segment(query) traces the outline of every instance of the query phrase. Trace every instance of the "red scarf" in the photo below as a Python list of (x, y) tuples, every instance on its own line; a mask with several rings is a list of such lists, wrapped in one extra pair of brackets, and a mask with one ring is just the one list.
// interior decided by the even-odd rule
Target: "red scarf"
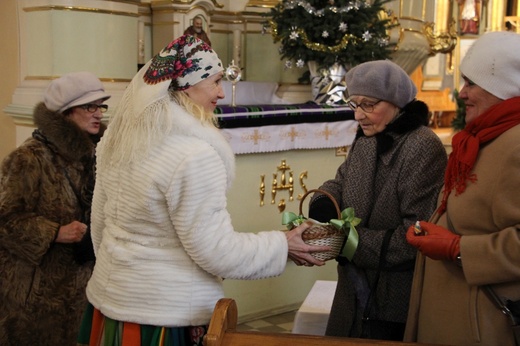
[(444, 187), (442, 201), (436, 213), (442, 214), (445, 211), (448, 197), (452, 190), (456, 189), (456, 196), (465, 191), (467, 181), (473, 182), (477, 182), (477, 176), (472, 171), (478, 155), (481, 144), (485, 143), (494, 139), (506, 131), (520, 123), (520, 97), (515, 97), (501, 102), (496, 105), (491, 107), (471, 122), (462, 130), (455, 135), (452, 140), (452, 152), (449, 157), (447, 168), (445, 174)]

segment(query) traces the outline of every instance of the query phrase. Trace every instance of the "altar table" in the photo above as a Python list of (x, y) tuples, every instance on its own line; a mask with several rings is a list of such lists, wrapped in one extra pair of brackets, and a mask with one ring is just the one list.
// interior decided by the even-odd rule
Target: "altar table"
[(292, 333), (295, 334), (320, 335), (325, 335), (326, 328), (333, 300), (337, 283), (336, 281), (331, 281), (317, 280), (296, 314), (293, 326)]

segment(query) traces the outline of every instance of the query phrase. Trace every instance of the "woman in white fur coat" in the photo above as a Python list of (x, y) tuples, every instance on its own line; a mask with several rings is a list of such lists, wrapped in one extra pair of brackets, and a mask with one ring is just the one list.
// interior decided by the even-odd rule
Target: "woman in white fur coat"
[(224, 69), (216, 53), (204, 42), (191, 36), (182, 36), (172, 42), (140, 70), (128, 87), (97, 150), (98, 160), (97, 181), (93, 197), (92, 235), (97, 262), (87, 288), (87, 297), (92, 306), (84, 320), (80, 343), (94, 345), (112, 344), (114, 340), (126, 341), (137, 339), (140, 345), (194, 345), (201, 344), (215, 304), (223, 295), (222, 278), (255, 279), (280, 275), (285, 269), (288, 256), (298, 264), (324, 265), (311, 256), (309, 252), (329, 250), (327, 247), (305, 245), (300, 234), (309, 226), (303, 225), (289, 232), (275, 231), (252, 233), (235, 233), (226, 206), (226, 193), (234, 177), (235, 166), (234, 155), (228, 143), (215, 126), (213, 113), (217, 100), (224, 97), (221, 84)]

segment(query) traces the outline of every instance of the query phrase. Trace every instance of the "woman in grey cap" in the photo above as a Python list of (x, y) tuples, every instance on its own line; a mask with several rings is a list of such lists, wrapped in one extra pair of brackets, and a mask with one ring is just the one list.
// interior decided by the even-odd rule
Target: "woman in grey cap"
[(483, 35), (473, 43), (461, 63), (460, 70), (464, 83), (458, 96), (465, 102), (465, 128), (454, 136), (452, 142), (453, 150), (449, 157), (444, 186), (435, 215), (428, 222), (422, 221), (420, 225), (425, 234), (417, 237), (411, 228), (406, 235), (410, 243), (419, 249), (410, 306), (406, 340), (437, 344), (502, 346), (515, 345), (512, 316), (503, 313), (492, 297), (493, 293), (503, 301), (509, 300), (507, 307), (512, 312), (516, 312), (516, 345), (520, 345), (520, 55), (520, 35), (512, 32), (491, 32)]
[[(361, 222), (357, 227), (359, 238), (356, 247), (345, 247), (338, 259), (338, 283), (327, 327), (326, 334), (332, 336), (357, 337), (375, 339), (402, 340), (408, 307), (416, 250), (406, 242), (405, 236), (407, 228), (419, 219), (427, 218), (433, 213), (447, 160), (446, 152), (439, 138), (428, 127), (428, 107), (422, 102), (415, 99), (416, 87), (404, 70), (391, 61), (383, 60), (363, 63), (350, 70), (345, 76), (349, 97), (348, 103), (355, 112), (355, 118), (359, 123), (358, 132), (345, 162), (338, 168), (335, 178), (325, 182), (319, 189), (327, 191), (338, 201), (341, 210), (352, 206), (357, 217), (361, 218)], [(337, 217), (332, 202), (324, 194), (314, 194), (309, 207), (309, 216), (323, 222)]]
[(105, 128), (101, 122), (102, 114), (108, 107), (102, 103), (109, 98), (99, 79), (89, 72), (78, 72), (64, 75), (50, 83), (43, 96), (44, 100), (36, 105), (33, 115), (34, 123), (37, 128), (29, 139), (7, 156), (1, 165), (0, 179), (0, 345), (75, 345), (82, 313), (87, 305), (85, 288), (93, 267), (93, 256), (91, 241), (87, 231), (94, 181), (95, 147)]

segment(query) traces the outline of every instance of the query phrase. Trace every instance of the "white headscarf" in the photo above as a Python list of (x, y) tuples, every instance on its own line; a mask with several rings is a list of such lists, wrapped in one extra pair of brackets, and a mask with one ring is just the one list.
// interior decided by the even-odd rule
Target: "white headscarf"
[(173, 126), (173, 118), (171, 114), (171, 102), (169, 90), (184, 90), (217, 73), (223, 71), (223, 65), (215, 52), (203, 41), (191, 35), (183, 35), (170, 43), (163, 50), (144, 65), (134, 77), (126, 89), (120, 102), (98, 147), (98, 165), (129, 164), (145, 157), (151, 147), (162, 140), (171, 130)]

